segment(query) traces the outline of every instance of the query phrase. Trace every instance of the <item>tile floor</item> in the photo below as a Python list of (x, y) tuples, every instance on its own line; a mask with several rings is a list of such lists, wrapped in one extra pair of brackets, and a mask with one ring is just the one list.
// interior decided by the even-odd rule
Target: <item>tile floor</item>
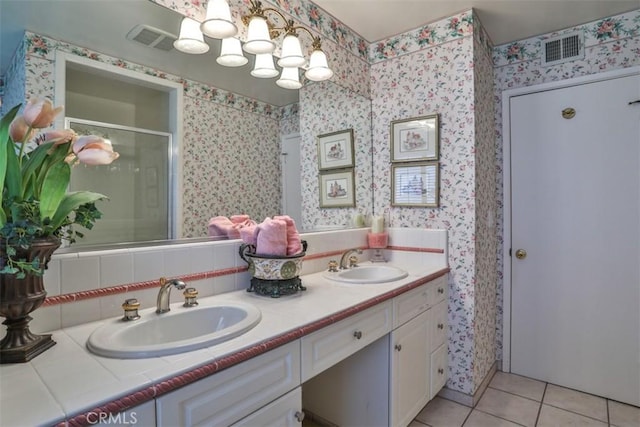
[(640, 408), (520, 376), (501, 372), (497, 372), (475, 407), (471, 408), (452, 401), (437, 397), (428, 404), (408, 427), (508, 427), (512, 426), (543, 427), (566, 427), (570, 426), (583, 427), (640, 427)]

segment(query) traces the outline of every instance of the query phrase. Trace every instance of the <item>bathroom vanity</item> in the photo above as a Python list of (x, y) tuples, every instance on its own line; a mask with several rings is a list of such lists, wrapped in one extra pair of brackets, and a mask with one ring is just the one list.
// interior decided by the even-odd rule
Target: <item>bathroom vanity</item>
[[(109, 425), (153, 425), (278, 426), (299, 425), (305, 415), (339, 425), (406, 426), (427, 402), (437, 394), (447, 380), (447, 314), (448, 268), (446, 262), (446, 234), (427, 230), (396, 230), (394, 236), (399, 243), (406, 237), (408, 244), (387, 250), (388, 264), (407, 271), (406, 277), (381, 283), (339, 282), (326, 275), (327, 261), (354, 244), (353, 233), (337, 244), (334, 235), (308, 236), (319, 250), (304, 261), (308, 272), (300, 277), (307, 289), (282, 298), (270, 298), (241, 290), (200, 298), (200, 307), (216, 304), (228, 306), (245, 304), (254, 306), (262, 313), (259, 323), (239, 336), (204, 348), (156, 357), (125, 359), (98, 356), (87, 349), (87, 340), (97, 330), (115, 319), (110, 318), (52, 331), (57, 346), (27, 364), (0, 365), (0, 425), (94, 425), (101, 421)], [(168, 316), (186, 309), (176, 294)], [(417, 234), (425, 241), (412, 242)], [(39, 406), (28, 405), (35, 398)]]

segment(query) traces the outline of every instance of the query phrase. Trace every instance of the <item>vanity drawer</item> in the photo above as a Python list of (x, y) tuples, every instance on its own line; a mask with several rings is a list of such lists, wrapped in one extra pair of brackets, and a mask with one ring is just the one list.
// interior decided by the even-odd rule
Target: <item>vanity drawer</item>
[(429, 313), (430, 315), (430, 348), (435, 349), (445, 342), (447, 338), (448, 329), (447, 324), (447, 301), (442, 301), (435, 306), (431, 308)]
[(394, 310), (393, 318), (394, 317), (393, 327), (396, 328), (415, 317), (424, 311), (429, 307), (428, 303), (429, 291), (429, 284), (425, 284), (419, 287), (398, 296), (393, 300)]
[(390, 332), (392, 328), (392, 301), (387, 301), (367, 310), (319, 330), (307, 336), (301, 338), (302, 366), (302, 383), (346, 358), (374, 341)]
[(300, 352), (299, 341), (294, 341), (196, 382), (159, 397), (156, 401), (157, 426), (177, 426), (206, 425), (227, 426), (250, 414), (275, 399), (300, 385)]
[(433, 399), (445, 384), (447, 379), (447, 372), (448, 374), (447, 363), (448, 358), (447, 351), (447, 344), (442, 344), (438, 349), (431, 353), (430, 363), (431, 367), (430, 372), (430, 399)]
[(429, 289), (429, 306), (433, 306), (446, 299), (448, 286), (447, 279), (448, 275), (444, 275), (428, 283)]

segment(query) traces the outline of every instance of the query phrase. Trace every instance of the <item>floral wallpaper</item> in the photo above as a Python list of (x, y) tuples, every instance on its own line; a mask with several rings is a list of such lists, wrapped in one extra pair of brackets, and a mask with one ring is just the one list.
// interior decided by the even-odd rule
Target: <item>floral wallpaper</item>
[[(502, 359), (503, 289), (503, 273), (506, 261), (502, 248), (504, 236), (504, 219), (502, 213), (504, 199), (503, 184), (503, 166), (505, 161), (503, 157), (502, 122), (502, 94), (504, 90), (563, 80), (618, 69), (640, 65), (640, 9), (630, 12), (601, 19), (575, 27), (495, 47), (493, 51), (494, 73), (495, 122), (496, 144), (496, 194), (498, 205), (496, 226), (499, 241), (497, 249), (498, 275), (496, 338), (496, 354), (498, 359)], [(585, 50), (585, 58), (547, 67), (542, 67), (540, 57), (544, 40), (568, 33), (581, 30), (584, 34)]]
[[(372, 65), (371, 82), (373, 105), (374, 196), (376, 212), (390, 211), (390, 225), (396, 227), (423, 227), (449, 230), (449, 263), (451, 270), (449, 281), (449, 379), (446, 387), (468, 394), (474, 392), (474, 344), (477, 332), (473, 325), (475, 320), (476, 248), (476, 177), (473, 49), (472, 26), (466, 25), (467, 37), (454, 37), (433, 46), (426, 44), (423, 49), (388, 58)], [(440, 121), (440, 208), (390, 207), (390, 121), (424, 115), (438, 112)], [(394, 45), (393, 41), (380, 42), (385, 45)], [(414, 33), (393, 38), (403, 39)]]
[[(53, 78), (55, 51), (62, 51), (141, 73), (183, 83), (185, 96), (184, 131), (181, 149), (183, 153), (183, 237), (205, 236), (207, 232), (207, 223), (212, 216), (245, 213), (258, 220), (279, 212), (281, 198), (279, 153), (281, 117), (287, 113), (287, 128), (295, 128), (296, 106), (277, 107), (197, 82), (191, 81), (137, 64), (98, 53), (88, 49), (27, 32), (24, 43), (26, 54), (21, 66), (21, 56), (17, 55), (16, 64), (6, 75), (7, 89), (16, 87), (15, 92), (20, 92), (22, 75), (26, 75), (23, 92), (15, 96), (20, 99), (16, 104), (31, 96), (45, 96), (54, 99), (54, 82)], [(5, 94), (3, 108), (10, 102)], [(265, 181), (264, 176), (277, 178)]]
[[(312, 229), (324, 226), (350, 225), (353, 213), (371, 214), (373, 209), (371, 194), (372, 181), (371, 162), (371, 104), (369, 99), (331, 82), (321, 82), (304, 86), (300, 91), (301, 169), (301, 180), (307, 184), (303, 187), (302, 202), (302, 229)], [(353, 128), (355, 158), (354, 176), (356, 208), (319, 208), (318, 160), (317, 135), (343, 130)]]
[(26, 50), (24, 41), (18, 45), (8, 69), (4, 76), (0, 76), (0, 96), (2, 102), (0, 106), (0, 116), (2, 116), (16, 105), (25, 102), (24, 96), (26, 83), (26, 71), (23, 65), (25, 60)]

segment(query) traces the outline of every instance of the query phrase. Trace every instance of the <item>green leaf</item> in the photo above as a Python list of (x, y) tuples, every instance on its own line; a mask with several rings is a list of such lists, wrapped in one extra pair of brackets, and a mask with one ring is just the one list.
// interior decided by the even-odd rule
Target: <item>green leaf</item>
[(41, 145), (31, 152), (27, 161), (23, 164), (22, 173), (24, 179), (23, 184), (23, 189), (22, 194), (25, 199), (34, 194), (34, 191), (27, 191), (27, 187), (31, 185), (35, 185), (35, 181), (37, 171), (42, 165), (45, 160), (49, 150), (53, 147), (53, 142), (49, 142)]
[[(21, 106), (20, 103), (8, 112), (0, 121), (0, 206), (2, 206), (3, 198), (3, 191), (7, 167), (7, 149), (1, 145), (5, 144), (8, 146), (13, 146), (13, 144), (9, 137), (9, 126), (17, 114)], [(6, 222), (6, 214), (0, 209), (0, 226), (3, 226)]]
[(58, 229), (62, 225), (69, 214), (77, 208), (82, 205), (100, 200), (108, 198), (102, 194), (85, 191), (79, 191), (66, 194), (52, 218), (50, 226), (54, 229)]
[(7, 190), (6, 196), (7, 200), (14, 198), (21, 201), (22, 187), (22, 176), (19, 163), (18, 156), (15, 149), (15, 145), (10, 142), (5, 146), (6, 160), (6, 167), (5, 180), (4, 184)]
[(71, 172), (70, 167), (66, 162), (59, 162), (51, 167), (48, 171), (42, 184), (40, 203), (40, 217), (43, 221), (46, 218), (52, 218), (58, 207), (62, 201), (66, 191), (69, 181)]

